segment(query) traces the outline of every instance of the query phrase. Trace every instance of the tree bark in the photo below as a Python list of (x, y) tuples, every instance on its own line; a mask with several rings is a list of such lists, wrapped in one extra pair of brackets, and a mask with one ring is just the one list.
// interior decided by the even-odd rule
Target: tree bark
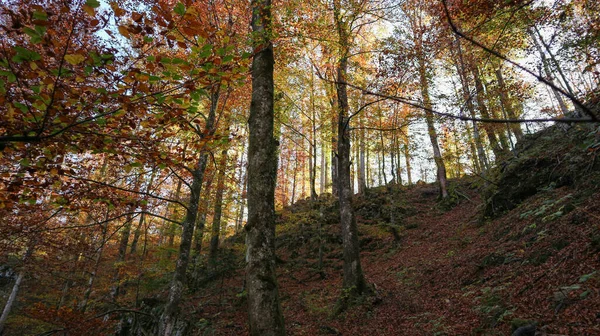
[[(508, 117), (508, 118), (515, 119), (517, 118), (513, 105), (511, 103), (507, 93), (507, 88), (505, 84), (501, 69), (499, 67), (495, 72), (496, 78), (498, 81), (500, 96), (501, 103)], [(523, 132), (519, 123), (510, 123), (510, 128), (513, 133), (518, 141), (522, 140)]]
[(225, 184), (225, 173), (227, 166), (227, 151), (226, 149), (222, 151), (219, 166), (219, 170), (217, 180), (217, 186), (215, 198), (215, 203), (213, 215), (213, 220), (211, 234), (211, 240), (209, 254), (209, 266), (212, 271), (215, 271), (217, 262), (217, 257), (220, 237), (222, 209)]
[[(2, 335), (4, 330), (6, 321), (10, 313), (15, 302), (22, 282), (25, 275), (25, 270), (21, 269), (18, 274), (8, 299), (0, 316), (0, 335)], [(34, 247), (35, 243), (30, 243), (22, 259), (24, 265), (33, 252)]]
[[(193, 177), (185, 219), (182, 223), (182, 232), (178, 258), (176, 262), (175, 271), (170, 286), (168, 300), (159, 323), (159, 335), (164, 336), (172, 336), (177, 324), (177, 316), (179, 312), (179, 306), (183, 293), (186, 276), (186, 272), (190, 259), (191, 249), (193, 234), (198, 212), (200, 195), (202, 190), (202, 185), (205, 171), (208, 159), (208, 153), (202, 150), (198, 161), (196, 167), (192, 172)], [(216, 113), (219, 97), (219, 86), (215, 85), (211, 94), (211, 103), (205, 129), (201, 136), (201, 140), (206, 137), (212, 136), (215, 131), (215, 126)]]
[[(137, 250), (137, 246), (138, 242), (141, 232), (141, 228), (144, 224), (145, 218), (145, 213), (141, 213), (139, 221), (135, 231), (134, 232), (134, 233), (130, 249), (130, 254), (135, 254)], [(149, 193), (152, 187), (155, 177), (157, 171), (157, 167), (153, 167), (151, 174), (150, 179), (146, 188), (146, 193)]]
[(273, 136), (274, 102), (273, 96), (274, 90), (273, 70), (274, 66), (273, 46), (271, 40), (271, 0), (252, 0), (252, 28), (255, 35), (254, 47), (256, 51), (252, 64), (252, 93), (249, 122), (248, 177), (248, 221), (245, 227), (247, 247), (246, 255), (247, 261), (246, 271), (248, 294), (248, 307), (250, 331), (251, 336), (274, 336), (285, 335), (284, 320), (280, 305), (275, 264), (275, 227), (274, 196), (277, 173), (277, 143)]
[(367, 290), (367, 285), (362, 271), (357, 227), (352, 206), (352, 200), (353, 192), (351, 188), (350, 135), (348, 114), (349, 109), (346, 80), (347, 75), (349, 48), (349, 29), (341, 14), (340, 1), (336, 0), (334, 4), (334, 14), (340, 49), (340, 58), (337, 67), (337, 77), (336, 86), (338, 101), (338, 138), (337, 142), (338, 166), (338, 193), (340, 213), (340, 221), (342, 229), (344, 263), (343, 268), (343, 287), (349, 296), (360, 295)]
[[(478, 107), (482, 117), (487, 119), (491, 118), (490, 113), (488, 112), (484, 97), (484, 90), (483, 85), (480, 79), (479, 72), (476, 65), (472, 65), (471, 69), (474, 79), (476, 91), (476, 98)], [(500, 144), (493, 125), (487, 123), (483, 123), (482, 127), (487, 135), (488, 139), (496, 160), (503, 158), (504, 151)]]
[(437, 179), (440, 189), (440, 197), (443, 199), (448, 197), (447, 184), (446, 169), (439, 146), (437, 132), (435, 128), (432, 111), (431, 113), (432, 106), (429, 94), (429, 85), (426, 73), (426, 66), (421, 43), (417, 40), (417, 48), (419, 63), (420, 86), (424, 107), (430, 111), (425, 111), (425, 117), (428, 130), (428, 133), (431, 143), (433, 149), (434, 159), (437, 169)]

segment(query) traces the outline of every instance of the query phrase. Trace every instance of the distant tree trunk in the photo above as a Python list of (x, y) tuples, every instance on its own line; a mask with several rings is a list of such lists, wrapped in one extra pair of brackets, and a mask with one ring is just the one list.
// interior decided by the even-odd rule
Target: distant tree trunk
[(274, 103), (273, 95), (274, 89), (273, 69), (274, 65), (273, 46), (271, 42), (271, 0), (252, 0), (252, 28), (255, 35), (255, 53), (252, 64), (252, 93), (249, 122), (248, 177), (248, 221), (245, 227), (247, 248), (246, 253), (246, 276), (248, 292), (248, 305), (250, 336), (274, 336), (285, 335), (284, 321), (279, 299), (275, 262), (275, 227), (274, 196), (277, 173), (277, 145), (273, 135)]
[(292, 183), (292, 193), (290, 203), (291, 206), (294, 203), (295, 199), (296, 192), (297, 178), (297, 174), (298, 160), (297, 153), (294, 155), (296, 156), (294, 162), (293, 178)]
[(314, 74), (315, 73), (311, 72), (311, 110), (312, 114), (311, 119), (311, 131), (309, 139), (310, 147), (309, 146), (310, 152), (310, 196), (313, 201), (317, 199), (316, 185), (316, 181), (317, 153), (317, 143), (316, 139), (317, 137), (316, 110), (314, 102)]
[(338, 178), (337, 180), (338, 172), (338, 168), (337, 145), (337, 104), (334, 99), (331, 99), (332, 114), (331, 123), (332, 130), (331, 149), (331, 171), (332, 193), (333, 197), (337, 197), (338, 191)]
[(428, 130), (428, 133), (431, 143), (433, 149), (434, 159), (437, 169), (437, 181), (439, 185), (441, 198), (448, 198), (447, 184), (446, 169), (439, 146), (437, 132), (435, 128), (433, 117), (433, 113), (431, 112), (432, 106), (429, 94), (429, 85), (426, 72), (426, 66), (422, 48), (421, 42), (417, 41), (417, 48), (419, 64), (420, 88), (424, 107), (430, 111), (425, 111), (425, 117)]
[(338, 139), (337, 143), (338, 159), (338, 193), (340, 213), (340, 221), (342, 229), (344, 263), (343, 270), (343, 288), (350, 292), (348, 296), (360, 295), (368, 289), (362, 270), (360, 259), (360, 253), (357, 227), (352, 206), (352, 195), (350, 169), (350, 157), (351, 151), (348, 113), (349, 109), (346, 80), (347, 75), (349, 48), (348, 23), (342, 18), (341, 13), (340, 0), (333, 1), (334, 9), (334, 16), (341, 50), (339, 62), (337, 66), (337, 77), (336, 86), (338, 101)]
[[(478, 84), (482, 88), (482, 92), (478, 90), (477, 94), (478, 100), (478, 105), (480, 101), (479, 98), (482, 98), (481, 102), (486, 106), (485, 108), (490, 118), (495, 119), (500, 119), (501, 117), (498, 113), (497, 109), (493, 109), (488, 110), (487, 106), (490, 106), (490, 100), (487, 88), (487, 84), (485, 78), (481, 73), (478, 66), (476, 64), (473, 68), (474, 72), (476, 88)], [(504, 131), (502, 128), (502, 124), (496, 124), (488, 126), (493, 129), (498, 138), (498, 142), (500, 146), (503, 155), (507, 153), (510, 149), (506, 133)]]
[(327, 161), (325, 153), (325, 147), (322, 144), (321, 147), (320, 168), (321, 166), (320, 173), (320, 193), (321, 195), (325, 193), (326, 192), (327, 178), (327, 169), (328, 171)]
[(213, 215), (213, 220), (211, 234), (211, 240), (209, 254), (209, 267), (213, 272), (216, 268), (221, 227), (221, 221), (223, 200), (223, 196), (225, 187), (225, 174), (227, 167), (227, 151), (226, 149), (222, 151), (219, 166), (219, 170), (217, 180), (217, 186), (215, 198), (215, 203)]
[(543, 37), (535, 25), (534, 24), (533, 29), (539, 39), (539, 41), (544, 47), (554, 65), (555, 68), (559, 74), (563, 81), (564, 87), (569, 94), (573, 96), (575, 95), (574, 91), (564, 73), (560, 64), (554, 55), (549, 45), (545, 43)]
[[(380, 134), (381, 154), (381, 160), (382, 166), (381, 170), (383, 178), (383, 185), (387, 184), (388, 181), (387, 181), (385, 161), (386, 152), (385, 151), (385, 145), (383, 131), (381, 131)], [(380, 118), (380, 125), (381, 129), (383, 127)]]
[[(0, 335), (2, 335), (4, 330), (6, 321), (10, 313), (15, 302), (21, 285), (25, 274), (25, 270), (21, 269), (18, 274), (8, 299), (5, 304), (4, 308), (0, 317)], [(35, 244), (31, 241), (22, 259), (22, 267), (25, 264), (33, 252)]]
[[(190, 196), (187, 207), (185, 219), (182, 223), (182, 231), (178, 257), (176, 264), (175, 271), (170, 285), (169, 294), (166, 306), (159, 323), (159, 335), (164, 336), (172, 336), (177, 324), (177, 316), (179, 312), (179, 306), (183, 293), (187, 270), (189, 262), (194, 229), (197, 217), (200, 197), (204, 175), (208, 159), (208, 153), (202, 150), (196, 166), (192, 173), (192, 184), (190, 190)], [(211, 102), (208, 116), (204, 132), (202, 133), (201, 138), (209, 137), (213, 135), (215, 131), (215, 126), (216, 112), (219, 99), (219, 86), (216, 84), (211, 93)]]
[(396, 169), (397, 181), (398, 185), (402, 185), (403, 183), (402, 176), (401, 157), (401, 153), (399, 139), (397, 134), (393, 135), (394, 148), (394, 152), (396, 156)]
[[(162, 226), (168, 228), (166, 229), (167, 243), (169, 248), (173, 248), (174, 244), (175, 233), (177, 226), (173, 223), (165, 220)], [(179, 201), (181, 188), (182, 184), (182, 180), (178, 178), (176, 190), (174, 196), (174, 200)], [(175, 210), (173, 215), (169, 214), (169, 210), (171, 203), (167, 204), (165, 217), (168, 218), (171, 216), (170, 219), (177, 220), (176, 215), (175, 217), (176, 211)], [(187, 149), (187, 143), (185, 143), (182, 151), (181, 158), (184, 159)], [(167, 256), (168, 259), (171, 259), (171, 252), (169, 249)], [(161, 242), (163, 241), (163, 237), (161, 237)], [(171, 191), (171, 197), (173, 194)]]
[[(511, 119), (516, 119), (517, 117), (512, 103), (511, 103), (507, 93), (508, 88), (506, 87), (502, 73), (502, 71), (499, 67), (495, 72), (496, 78), (498, 82), (500, 94), (500, 98), (503, 108), (507, 115)], [(519, 142), (523, 137), (523, 132), (519, 123), (510, 123), (510, 128), (513, 133)]]
[[(235, 232), (238, 233), (243, 227), (243, 222), (245, 206), (245, 201), (247, 190), (247, 170), (243, 164), (244, 160), (244, 156), (242, 153), (242, 158), (240, 166), (240, 174), (241, 188), (242, 192), (239, 198), (239, 205), (238, 214), (236, 218), (236, 225)], [(245, 144), (244, 142), (243, 148), (245, 148)], [(287, 187), (286, 192), (287, 194)]]
[[(529, 35), (537, 49), (542, 61), (542, 65), (547, 78), (551, 83), (555, 80), (545, 53), (540, 44), (536, 36), (532, 30), (528, 30)], [(552, 88), (553, 95), (554, 95), (558, 103), (560, 108), (563, 115), (568, 115), (568, 109), (566, 105), (562, 96), (556, 89)]]
[(201, 196), (199, 207), (199, 211), (194, 230), (193, 247), (192, 259), (190, 267), (191, 269), (191, 281), (188, 282), (194, 286), (197, 284), (200, 279), (200, 274), (201, 268), (200, 257), (201, 253), (205, 227), (207, 216), (213, 179), (212, 174), (208, 174), (209, 177), (205, 179), (202, 193), (204, 197)]
[[(141, 233), (141, 227), (143, 226), (145, 218), (145, 213), (141, 213), (139, 221), (135, 231), (134, 232), (134, 233), (130, 250), (130, 254), (134, 254), (136, 253), (138, 241)], [(157, 171), (157, 167), (153, 167), (151, 174), (150, 179), (146, 188), (146, 193), (150, 193), (155, 177)]]
[(366, 150), (365, 156), (366, 154), (365, 164), (366, 162), (365, 172), (366, 176), (365, 181), (366, 187), (369, 188), (372, 184), (372, 179), (370, 165), (370, 147), (368, 146), (366, 146)]
[[(172, 253), (170, 249), (174, 247), (175, 233), (175, 232), (177, 228), (176, 224), (172, 223), (169, 223), (168, 238), (168, 244), (169, 250), (167, 254), (167, 259), (171, 259)], [(174, 200), (175, 200), (179, 201), (180, 197), (181, 190), (182, 184), (182, 180), (178, 179)], [(179, 219), (175, 216), (170, 217), (175, 220)], [(176, 213), (173, 214), (176, 215)]]
[(407, 182), (409, 186), (412, 185), (412, 172), (410, 158), (410, 140), (407, 134), (405, 144), (403, 148), (404, 150), (405, 161), (407, 176)]
[[(457, 36), (456, 39), (456, 50), (458, 54), (458, 62), (455, 62), (462, 88), (463, 97), (471, 118), (476, 118), (475, 110), (471, 96), (465, 63), (463, 58), (460, 40)], [(489, 165), (477, 123), (475, 120), (472, 120), (474, 144), (477, 150), (477, 154), (476, 157), (479, 163), (480, 173), (483, 173), (489, 169)]]
[[(366, 177), (365, 146), (365, 138), (364, 129), (361, 129), (359, 135), (359, 139), (358, 172), (358, 191), (360, 194), (364, 194), (367, 188)], [(363, 119), (361, 116), (360, 121), (362, 127), (363, 125)]]
[[(102, 256), (107, 241), (108, 221), (102, 225), (102, 235), (100, 241), (100, 245), (97, 250), (96, 259), (95, 257), (93, 269), (89, 277), (87, 287), (84, 293), (82, 301), (79, 306), (80, 312), (85, 312), (87, 308), (88, 304), (93, 288), (94, 283), (99, 269)], [(116, 289), (113, 293), (113, 301), (118, 294), (118, 290), (119, 286), (117, 277)], [(108, 208), (106, 211), (105, 220), (109, 219), (108, 218), (109, 214)], [(127, 220), (132, 221), (131, 217)]]
[[(476, 69), (478, 65), (473, 65), (470, 71), (472, 71), (476, 89), (476, 98), (478, 107), (481, 114), (483, 118), (491, 118), (486, 106), (484, 96), (484, 90), (483, 85), (479, 77), (479, 71)], [(487, 135), (488, 139), (496, 160), (501, 159), (504, 153), (502, 148), (500, 145), (494, 129), (493, 125), (486, 123), (481, 124)]]

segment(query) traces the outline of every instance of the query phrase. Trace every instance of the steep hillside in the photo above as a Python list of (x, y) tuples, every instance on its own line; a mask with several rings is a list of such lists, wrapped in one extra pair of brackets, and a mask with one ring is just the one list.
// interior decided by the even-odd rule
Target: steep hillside
[[(518, 156), (508, 161), (486, 182), (473, 177), (452, 181), (451, 189), (457, 204), (448, 211), (437, 203), (437, 191), (434, 185), (378, 188), (356, 197), (355, 205), (361, 240), (361, 255), (366, 276), (377, 293), (338, 316), (333, 315), (335, 301), (341, 295), (342, 253), (335, 204), (331, 196), (324, 195), (316, 202), (302, 201), (281, 211), (278, 233), (279, 280), (288, 333), (294, 335), (509, 335), (518, 327), (535, 323), (540, 335), (600, 335), (600, 164), (596, 158), (598, 146), (597, 134), (587, 128), (571, 131), (567, 134), (555, 127), (534, 136), (521, 145)], [(239, 335), (247, 332), (243, 269), (230, 266), (243, 264), (240, 254), (228, 263), (230, 272), (210, 282), (188, 302), (190, 318), (196, 321), (195, 329), (198, 334)], [(230, 241), (232, 251), (242, 251), (241, 244)]]

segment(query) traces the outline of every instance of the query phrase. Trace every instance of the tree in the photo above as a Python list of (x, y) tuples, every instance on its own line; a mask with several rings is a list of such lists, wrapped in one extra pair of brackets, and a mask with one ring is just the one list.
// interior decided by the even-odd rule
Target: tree
[(252, 0), (252, 20), (254, 56), (252, 63), (252, 95), (249, 122), (248, 173), (248, 221), (245, 227), (246, 233), (246, 253), (247, 259), (246, 274), (248, 293), (248, 306), (250, 334), (254, 336), (264, 335), (266, 336), (285, 335), (284, 321), (279, 299), (275, 265), (275, 228), (274, 197), (277, 167), (277, 143), (273, 136), (274, 92), (273, 69), (274, 65), (273, 46), (271, 39), (272, 27), (271, 0)]

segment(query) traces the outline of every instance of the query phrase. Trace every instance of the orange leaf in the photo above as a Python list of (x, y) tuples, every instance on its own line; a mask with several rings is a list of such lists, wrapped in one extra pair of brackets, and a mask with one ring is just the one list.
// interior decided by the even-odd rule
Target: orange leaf
[(119, 33), (127, 38), (129, 38), (131, 34), (126, 26), (119, 26), (118, 29)]

